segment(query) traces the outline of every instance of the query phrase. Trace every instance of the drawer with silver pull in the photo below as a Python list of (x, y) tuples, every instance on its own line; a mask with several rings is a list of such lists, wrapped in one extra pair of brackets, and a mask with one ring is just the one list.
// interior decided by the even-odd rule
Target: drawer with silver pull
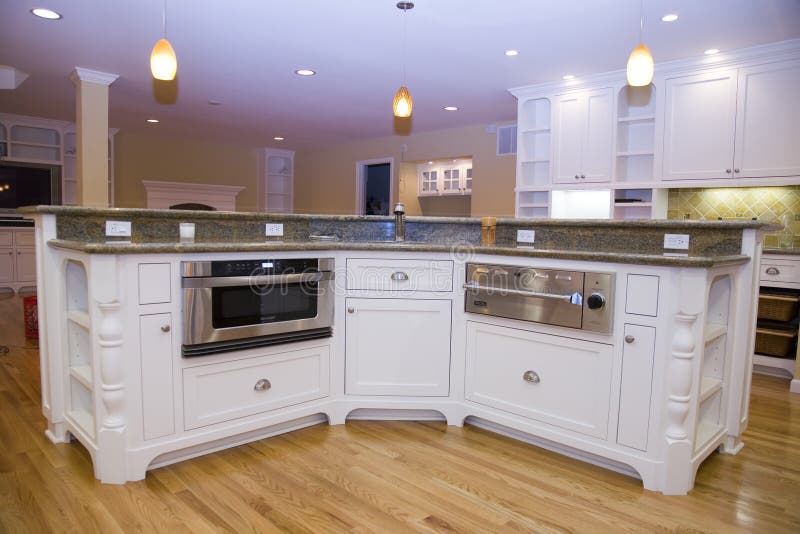
[(369, 259), (358, 258), (347, 260), (347, 290), (399, 291), (450, 292), (453, 288), (453, 262), (448, 260), (403, 260)]
[(760, 280), (763, 282), (778, 282), (788, 284), (796, 284), (800, 287), (800, 257), (798, 257), (798, 261), (784, 260), (762, 259), (762, 263), (760, 269)]
[(189, 430), (256, 414), (326, 397), (329, 393), (329, 346), (323, 346), (208, 365), (190, 367), (183, 369), (183, 377), (185, 430)]

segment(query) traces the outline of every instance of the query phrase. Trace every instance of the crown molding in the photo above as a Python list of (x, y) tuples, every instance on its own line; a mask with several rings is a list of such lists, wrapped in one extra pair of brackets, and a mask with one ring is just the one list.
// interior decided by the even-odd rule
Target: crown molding
[(95, 83), (109, 86), (120, 77), (119, 75), (97, 71), (76, 66), (70, 74), (70, 79), (76, 84), (80, 81)]

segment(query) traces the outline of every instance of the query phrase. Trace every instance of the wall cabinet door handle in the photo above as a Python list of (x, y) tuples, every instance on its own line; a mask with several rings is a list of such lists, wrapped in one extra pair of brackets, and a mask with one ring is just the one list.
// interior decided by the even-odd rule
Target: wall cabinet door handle
[(734, 171), (736, 173), (740, 173), (740, 169), (739, 168), (735, 168)]
[(575, 176), (576, 181), (578, 178), (579, 180), (579, 176), (577, 173)]
[(270, 389), (271, 388), (271, 384), (269, 380), (264, 378), (262, 378), (257, 381), (254, 386), (254, 391), (266, 391)]
[(355, 311), (356, 310), (352, 307), (348, 307), (347, 310), (347, 311), (349, 314), (353, 314)]
[(166, 333), (170, 332), (171, 328), (171, 326), (169, 325), (165, 325), (161, 326), (161, 331)]
[(536, 384), (540, 382), (541, 380), (539, 375), (535, 372), (531, 370), (529, 370), (524, 372), (523, 376), (523, 380), (530, 383)]
[(407, 281), (409, 278), (407, 272), (398, 271), (391, 274), (391, 280), (396, 281)]
[(729, 168), (724, 171), (729, 174), (733, 171)]
[(769, 275), (776, 275), (780, 274), (780, 270), (778, 268), (774, 267), (768, 267), (765, 272)]
[(635, 337), (631, 335), (626, 335), (625, 338), (624, 337), (626, 343), (632, 343), (635, 341)]
[(580, 175), (581, 179), (585, 179), (587, 177), (583, 174)]

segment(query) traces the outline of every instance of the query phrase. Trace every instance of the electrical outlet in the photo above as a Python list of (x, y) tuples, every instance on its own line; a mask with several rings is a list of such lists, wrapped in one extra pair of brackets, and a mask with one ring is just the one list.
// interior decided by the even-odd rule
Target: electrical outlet
[(690, 236), (685, 234), (665, 234), (664, 239), (664, 243), (663, 248), (668, 249), (678, 249), (689, 250), (689, 244)]
[(266, 223), (265, 228), (265, 235), (269, 237), (280, 237), (284, 235), (283, 223)]
[(105, 232), (106, 236), (111, 237), (131, 237), (131, 222), (125, 221), (106, 221), (106, 228)]
[(528, 243), (535, 243), (535, 230), (517, 230), (517, 242)]

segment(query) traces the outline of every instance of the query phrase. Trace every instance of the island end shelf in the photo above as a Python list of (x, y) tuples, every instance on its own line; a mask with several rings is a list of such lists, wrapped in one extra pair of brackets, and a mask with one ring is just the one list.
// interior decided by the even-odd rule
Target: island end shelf
[[(143, 479), (148, 469), (318, 423), (344, 424), (348, 417), (375, 419), (441, 418), (451, 425), (473, 424), (643, 479), (644, 488), (674, 495), (691, 491), (698, 466), (715, 450), (735, 455), (742, 447), (741, 435), (747, 425), (762, 236), (770, 228), (759, 222), (498, 220), (496, 246), (480, 246), (480, 219), (407, 217), (405, 243), (394, 243), (391, 217), (329, 216), (55, 207), (23, 208), (22, 213), (35, 219), (43, 407), (49, 439), (57, 443), (78, 439), (91, 454), (96, 478), (111, 484)], [(188, 358), (182, 356), (183, 312), (181, 261), (246, 259), (331, 258), (335, 267), (333, 337)], [(464, 312), (467, 262), (612, 274), (614, 283), (606, 304), (612, 313), (612, 330), (604, 333)], [(104, 237), (105, 221), (131, 221), (131, 238)], [(688, 250), (664, 250), (666, 233), (688, 236)], [(195, 223), (195, 242), (180, 243), (178, 223)], [(534, 230), (535, 243), (517, 243), (517, 230)], [(282, 237), (265, 237), (265, 223), (282, 225)], [(251, 381), (246, 392), (233, 389)], [(436, 274), (435, 286), (423, 282)]]

